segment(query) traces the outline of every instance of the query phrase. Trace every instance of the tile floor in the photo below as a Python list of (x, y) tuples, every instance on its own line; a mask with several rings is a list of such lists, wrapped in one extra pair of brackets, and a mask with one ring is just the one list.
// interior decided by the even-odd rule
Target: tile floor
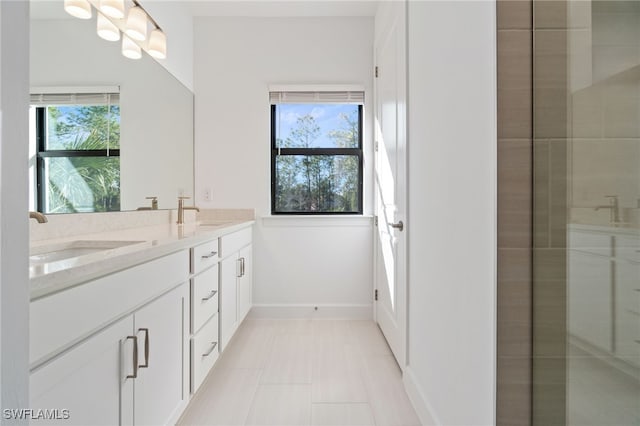
[(623, 426), (640, 425), (640, 373), (635, 369), (635, 375), (621, 371), (608, 362), (606, 358), (600, 358), (574, 345), (569, 345), (569, 352), (570, 356), (567, 360), (568, 373), (567, 378), (567, 425), (574, 426)]
[(400, 371), (377, 325), (370, 321), (308, 320), (280, 320), (246, 319), (179, 421), (179, 425), (274, 425), (395, 426), (413, 426), (421, 424), (403, 388)]

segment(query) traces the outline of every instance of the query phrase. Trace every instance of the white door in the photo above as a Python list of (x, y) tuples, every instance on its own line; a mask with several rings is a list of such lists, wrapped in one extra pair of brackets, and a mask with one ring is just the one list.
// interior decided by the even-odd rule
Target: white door
[(376, 54), (377, 76), (375, 80), (376, 104), (376, 128), (375, 135), (377, 145), (375, 167), (376, 213), (377, 217), (375, 282), (377, 298), (376, 307), (376, 319), (399, 365), (403, 370), (406, 363), (406, 252), (405, 248), (406, 222), (406, 106), (406, 79), (404, 21), (404, 14), (401, 10), (387, 27), (388, 29), (376, 43)]

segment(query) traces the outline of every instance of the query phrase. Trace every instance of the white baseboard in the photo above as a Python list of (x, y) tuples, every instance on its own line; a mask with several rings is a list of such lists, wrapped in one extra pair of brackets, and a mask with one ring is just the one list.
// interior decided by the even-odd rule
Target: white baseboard
[(373, 320), (373, 309), (372, 304), (277, 304), (254, 304), (248, 315), (249, 318), (261, 318), (294, 319), (339, 319), (362, 320)]
[(410, 366), (406, 366), (404, 370), (403, 377), (404, 386), (408, 396), (423, 426), (437, 426), (442, 424), (437, 417), (428, 401), (424, 392), (419, 384), (413, 371)]

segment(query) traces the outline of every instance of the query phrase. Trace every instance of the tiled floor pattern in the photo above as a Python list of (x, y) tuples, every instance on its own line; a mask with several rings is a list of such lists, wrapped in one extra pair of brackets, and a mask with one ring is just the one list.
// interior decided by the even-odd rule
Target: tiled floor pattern
[(574, 426), (623, 426), (640, 425), (640, 374), (622, 371), (607, 362), (607, 358), (599, 358), (571, 344), (569, 348), (570, 357), (567, 361), (568, 368), (567, 381), (567, 425)]
[(420, 423), (403, 387), (400, 371), (377, 325), (370, 321), (292, 320), (269, 320), (247, 319), (243, 324), (180, 420), (180, 425), (265, 425), (284, 426), (288, 425), (341, 426), (414, 426)]

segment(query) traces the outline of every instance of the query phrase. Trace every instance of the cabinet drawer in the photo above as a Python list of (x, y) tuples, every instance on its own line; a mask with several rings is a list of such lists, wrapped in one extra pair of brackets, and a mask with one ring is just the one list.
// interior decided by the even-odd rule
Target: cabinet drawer
[(234, 253), (238, 251), (242, 248), (252, 243), (252, 227), (246, 228), (228, 235), (221, 237), (220, 248), (221, 253), (221, 257), (227, 256)]
[(202, 327), (202, 326), (210, 317), (218, 312), (218, 265), (215, 265), (198, 275), (191, 280), (191, 297), (192, 319), (191, 330), (193, 334)]
[(191, 273), (196, 274), (202, 271), (208, 267), (217, 263), (219, 256), (219, 250), (218, 239), (202, 244), (191, 249)]
[(219, 354), (218, 339), (218, 316), (216, 313), (191, 340), (191, 392), (195, 393), (204, 380), (217, 359)]
[(569, 230), (569, 247), (573, 250), (578, 250), (584, 252), (606, 256), (612, 256), (612, 237), (608, 234), (575, 230)]

